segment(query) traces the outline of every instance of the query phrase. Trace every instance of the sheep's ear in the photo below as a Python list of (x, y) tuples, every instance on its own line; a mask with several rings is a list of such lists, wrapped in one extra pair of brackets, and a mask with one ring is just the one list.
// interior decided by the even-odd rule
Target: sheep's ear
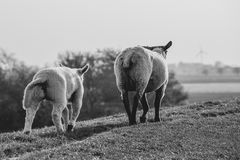
[(56, 62), (53, 64), (57, 67), (63, 67), (65, 66), (60, 63), (60, 62)]
[(78, 73), (82, 75), (83, 74), (88, 71), (89, 67), (89, 64), (86, 64), (85, 66), (79, 69), (78, 68)]
[(146, 49), (153, 50), (154, 48), (155, 47), (145, 46), (141, 46)]
[(63, 64), (59, 63), (59, 65), (58, 63), (59, 67), (65, 67)]
[(172, 41), (169, 41), (167, 45), (164, 46), (164, 50), (166, 50), (172, 46)]

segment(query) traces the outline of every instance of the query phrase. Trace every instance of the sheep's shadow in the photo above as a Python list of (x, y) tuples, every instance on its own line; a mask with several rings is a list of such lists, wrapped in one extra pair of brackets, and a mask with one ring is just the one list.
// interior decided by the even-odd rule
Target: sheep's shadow
[[(61, 136), (65, 136), (67, 139), (72, 140), (82, 140), (92, 136), (95, 134), (96, 134), (104, 132), (109, 131), (112, 129), (121, 127), (128, 126), (128, 123), (126, 122), (120, 122), (122, 123), (114, 124), (110, 124), (112, 123), (106, 124), (99, 124), (86, 126), (82, 127), (78, 127), (74, 129), (75, 130), (71, 132), (67, 132), (63, 135)], [(53, 130), (51, 132), (45, 133), (41, 133), (40, 132), (39, 137), (46, 138), (51, 138), (60, 136), (55, 132), (57, 131)]]
[[(115, 128), (117, 128), (129, 126), (129, 124), (127, 121), (123, 121), (119, 120), (119, 122), (110, 122), (106, 123), (100, 121), (92, 124), (87, 124), (87, 125), (79, 123), (72, 132), (66, 132), (66, 133), (62, 135), (58, 135), (55, 129), (51, 129), (50, 131), (46, 132), (39, 133), (38, 136), (42, 138), (53, 138), (55, 137), (66, 138), (71, 141), (72, 140), (82, 140), (92, 136), (95, 134), (99, 134), (100, 133), (109, 131)], [(147, 121), (147, 123), (156, 123), (153, 118), (151, 115)], [(170, 121), (173, 119), (171, 118), (161, 118), (161, 122)]]

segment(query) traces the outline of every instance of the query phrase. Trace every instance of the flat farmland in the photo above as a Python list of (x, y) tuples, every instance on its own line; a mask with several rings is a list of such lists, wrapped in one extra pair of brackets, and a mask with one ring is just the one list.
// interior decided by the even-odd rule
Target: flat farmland
[(195, 102), (209, 101), (216, 100), (223, 100), (232, 98), (236, 97), (240, 97), (240, 83), (183, 83), (184, 90), (188, 92), (189, 94), (189, 101), (190, 103)]
[(182, 75), (177, 75), (176, 78), (182, 83), (220, 83), (218, 82), (223, 83), (240, 83), (240, 77), (239, 75), (235, 76), (231, 75), (210, 75), (206, 76), (200, 75), (188, 75), (180, 76)]

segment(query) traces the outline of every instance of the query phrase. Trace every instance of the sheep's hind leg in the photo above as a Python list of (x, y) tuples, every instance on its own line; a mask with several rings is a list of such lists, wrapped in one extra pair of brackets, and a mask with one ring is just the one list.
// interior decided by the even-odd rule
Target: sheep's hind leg
[(128, 96), (128, 92), (126, 91), (125, 91), (121, 93), (122, 98), (125, 109), (129, 120), (129, 125), (131, 121), (131, 114), (129, 100)]
[(55, 103), (54, 105), (53, 103), (52, 118), (53, 122), (56, 127), (58, 133), (61, 134), (63, 133), (63, 128), (61, 120), (63, 110), (66, 106), (66, 104), (64, 103)]
[(81, 108), (82, 104), (82, 100), (83, 99), (79, 98), (79, 96), (75, 96), (75, 97), (72, 103), (72, 108), (70, 112), (71, 112), (71, 118), (69, 123), (67, 129), (68, 132), (73, 130), (74, 126), (75, 128), (76, 121), (79, 115)]
[(141, 94), (138, 92), (137, 92), (134, 97), (133, 105), (131, 118), (130, 125), (132, 125), (137, 124), (136, 119), (136, 114), (138, 105), (139, 103), (140, 98), (141, 100), (142, 95), (143, 94)]
[(159, 109), (161, 105), (163, 97), (164, 97), (166, 86), (166, 84), (165, 84), (159, 88), (156, 92), (155, 103), (154, 101), (155, 111), (155, 117), (154, 121), (157, 122), (161, 121), (160, 120), (159, 115)]
[(65, 107), (62, 113), (62, 116), (64, 124), (64, 130), (67, 131), (67, 129), (69, 121), (69, 111), (67, 107)]
[(39, 108), (39, 105), (33, 105), (29, 108), (26, 108), (26, 111), (25, 124), (23, 132), (25, 134), (30, 134), (31, 132), (32, 124), (36, 113)]
[(140, 116), (140, 121), (141, 123), (145, 123), (146, 121), (146, 115), (149, 109), (149, 105), (147, 101), (146, 94), (144, 93), (142, 97), (141, 102), (143, 109), (143, 113), (141, 117)]

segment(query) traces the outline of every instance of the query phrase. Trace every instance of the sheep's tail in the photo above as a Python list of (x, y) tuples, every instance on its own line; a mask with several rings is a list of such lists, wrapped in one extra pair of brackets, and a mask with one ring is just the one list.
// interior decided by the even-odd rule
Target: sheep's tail
[(23, 109), (29, 108), (34, 101), (36, 102), (39, 101), (39, 102), (43, 99), (45, 95), (44, 96), (44, 91), (42, 87), (42, 86), (47, 80), (47, 78), (42, 77), (40, 78), (34, 79), (33, 81), (28, 84), (24, 91), (23, 104)]

